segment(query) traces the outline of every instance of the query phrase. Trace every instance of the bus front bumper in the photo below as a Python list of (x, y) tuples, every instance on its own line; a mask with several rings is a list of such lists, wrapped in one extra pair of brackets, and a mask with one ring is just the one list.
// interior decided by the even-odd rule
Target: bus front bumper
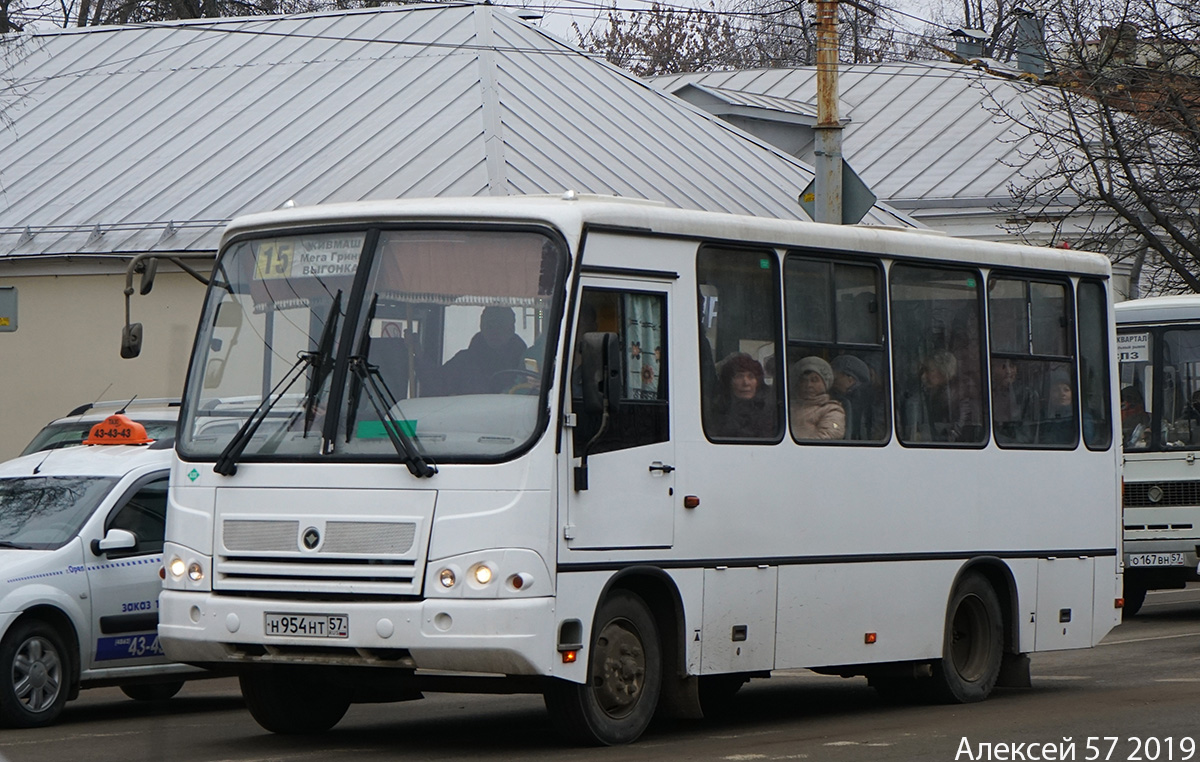
[[(514, 675), (551, 675), (556, 657), (554, 599), (546, 597), (521, 599), (428, 599), (408, 602), (292, 601), (223, 596), (210, 593), (163, 590), (160, 599), (159, 641), (171, 660), (201, 665), (262, 664), (314, 664), (391, 667)], [(267, 634), (268, 625), (278, 632), (280, 617), (287, 617), (292, 629), (315, 622), (348, 620), (344, 632), (336, 636)]]

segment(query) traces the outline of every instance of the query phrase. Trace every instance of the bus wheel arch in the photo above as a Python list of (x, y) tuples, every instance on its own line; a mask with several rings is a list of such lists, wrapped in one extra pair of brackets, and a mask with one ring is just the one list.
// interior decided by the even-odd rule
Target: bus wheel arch
[(1011, 604), (1006, 611), (1000, 590), (1008, 591), (1005, 567), (984, 561), (970, 565), (961, 571), (952, 587), (946, 610), (942, 657), (933, 664), (934, 697), (948, 703), (970, 703), (985, 700), (999, 680), (1005, 653), (1010, 653), (1015, 641), (1012, 630), (1014, 620)]
[(610, 580), (599, 600), (587, 644), (588, 680), (584, 685), (555, 679), (546, 688), (545, 701), (555, 723), (568, 740), (591, 745), (618, 745), (632, 742), (642, 734), (656, 713), (666, 683), (680, 676), (682, 667), (681, 620), (682, 603), (673, 584), (661, 570), (637, 570), (629, 569)]

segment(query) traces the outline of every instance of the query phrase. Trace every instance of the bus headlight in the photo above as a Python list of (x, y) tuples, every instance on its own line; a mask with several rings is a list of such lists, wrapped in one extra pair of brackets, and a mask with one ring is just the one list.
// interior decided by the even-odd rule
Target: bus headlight
[(187, 566), (181, 557), (175, 556), (170, 561), (168, 565), (168, 571), (171, 576), (176, 579), (181, 579), (186, 570)]
[(472, 575), (476, 583), (481, 586), (486, 586), (493, 580), (493, 571), (491, 567), (485, 563), (480, 563), (473, 567), (472, 571)]
[(457, 581), (456, 576), (453, 570), (448, 568), (443, 568), (439, 573), (439, 582), (444, 588), (449, 589), (453, 588)]
[(204, 570), (201, 564), (198, 562), (193, 561), (187, 568), (187, 577), (193, 582), (199, 582), (203, 580), (205, 576)]

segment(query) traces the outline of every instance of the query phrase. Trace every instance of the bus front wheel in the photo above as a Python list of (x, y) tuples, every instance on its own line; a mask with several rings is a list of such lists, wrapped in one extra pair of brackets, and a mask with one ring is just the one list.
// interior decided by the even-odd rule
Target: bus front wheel
[(545, 691), (545, 703), (557, 727), (572, 742), (594, 745), (616, 745), (630, 743), (637, 739), (649, 724), (656, 710), (662, 683), (662, 658), (657, 628), (652, 613), (642, 598), (628, 591), (616, 591), (597, 610), (590, 651), (588, 684), (578, 684), (556, 679)]
[(256, 722), (265, 729), (274, 733), (291, 735), (323, 733), (338, 723), (349, 708), (351, 697), (349, 690), (332, 680), (324, 679), (321, 674), (299, 668), (270, 667), (243, 673), (239, 678), (241, 690), (248, 709)]
[(1001, 666), (1003, 646), (1003, 620), (999, 600), (990, 583), (980, 574), (968, 574), (957, 584), (948, 609), (942, 658), (933, 665), (934, 690), (937, 698), (950, 703), (969, 703), (985, 700), (996, 684)]

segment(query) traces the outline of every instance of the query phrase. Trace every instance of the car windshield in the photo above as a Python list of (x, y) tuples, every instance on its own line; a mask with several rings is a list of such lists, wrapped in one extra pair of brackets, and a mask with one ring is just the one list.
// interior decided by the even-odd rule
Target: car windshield
[(565, 248), (541, 230), (361, 230), (334, 233), (282, 235), (239, 242), (224, 250), (218, 268), (220, 282), (211, 289), (189, 382), (179, 449), (187, 458), (218, 458), (222, 469), (240, 459), (348, 457), (356, 459), (449, 462), (501, 460), (524, 446), (545, 427), (551, 363), (566, 266)]
[(0, 548), (54, 549), (62, 546), (75, 536), (92, 512), (119, 480), (110, 477), (32, 476), (31, 477), (0, 479)]
[[(86, 422), (73, 421), (52, 423), (43, 428), (26, 447), (21, 454), (26, 455), (31, 453), (76, 446), (81, 444), (97, 421), (93, 420)], [(152, 439), (158, 440), (174, 437), (177, 421), (150, 421), (138, 420), (145, 428), (148, 436)]]

